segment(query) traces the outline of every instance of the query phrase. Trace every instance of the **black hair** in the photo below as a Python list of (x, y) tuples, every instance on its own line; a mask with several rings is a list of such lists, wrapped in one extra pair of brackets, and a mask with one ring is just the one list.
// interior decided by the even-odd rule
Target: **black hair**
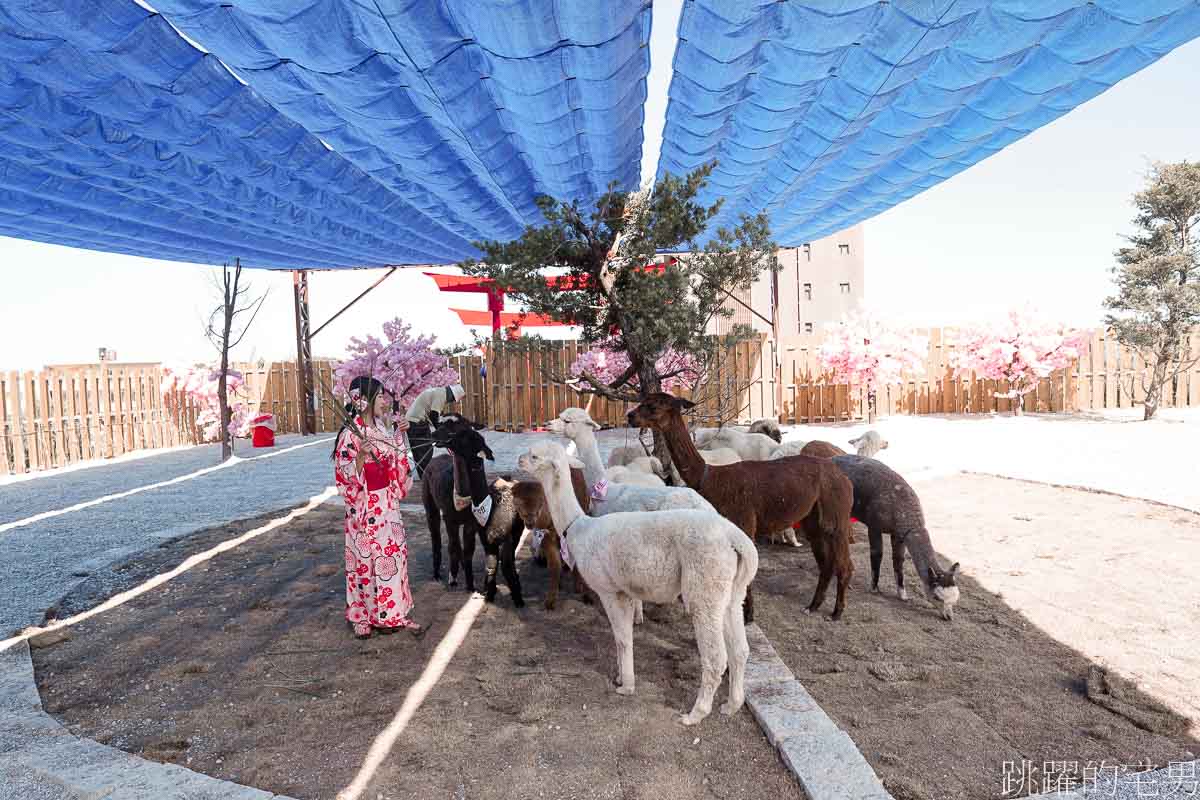
[[(400, 405), (392, 393), (378, 380), (370, 376), (360, 376), (353, 379), (349, 386), (349, 391), (352, 395), (357, 391), (368, 406), (372, 408), (376, 399), (381, 391), (393, 397), (393, 413), (398, 413)], [(343, 423), (336, 437), (331, 459), (336, 458), (342, 435), (356, 415), (356, 408), (354, 402), (345, 403)]]

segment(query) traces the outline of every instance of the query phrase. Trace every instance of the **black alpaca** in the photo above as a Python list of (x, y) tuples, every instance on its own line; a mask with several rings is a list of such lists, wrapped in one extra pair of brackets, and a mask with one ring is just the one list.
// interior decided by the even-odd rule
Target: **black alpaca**
[[(466, 473), (455, 478), (455, 460), (451, 455), (443, 454), (432, 459), (422, 475), (422, 499), (431, 536), (433, 561), (433, 578), (440, 581), (442, 577), (442, 546), (441, 525), (445, 523), (450, 555), (449, 586), (457, 587), (460, 565), (463, 569), (467, 591), (474, 591), (472, 563), (475, 545), (474, 527), (475, 521), (463, 488), (456, 492), (456, 487), (467, 487)], [(472, 423), (462, 415), (448, 414), (435, 421), (434, 439), (437, 446), (444, 447), (449, 438), (459, 431), (473, 429)], [(456, 493), (460, 499), (456, 505), (455, 499)]]
[(494, 459), (482, 436), (474, 429), (460, 429), (446, 439), (445, 447), (453, 454), (458, 487), (463, 486), (462, 475), (469, 490), (472, 509), (472, 522), (486, 554), (487, 568), (485, 583), (485, 601), (494, 602), (497, 589), (497, 565), (503, 573), (516, 607), (524, 607), (524, 602), (520, 582), (515, 565), (515, 551), (526, 525), (517, 513), (513, 493), (514, 483), (503, 478), (488, 482), (483, 458)]

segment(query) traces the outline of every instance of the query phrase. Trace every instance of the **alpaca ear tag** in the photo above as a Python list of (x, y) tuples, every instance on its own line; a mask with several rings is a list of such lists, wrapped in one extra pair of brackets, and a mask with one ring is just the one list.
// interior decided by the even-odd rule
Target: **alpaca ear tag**
[(592, 488), (590, 494), (592, 500), (602, 501), (606, 498), (609, 487), (609, 481), (605, 478), (597, 482)]

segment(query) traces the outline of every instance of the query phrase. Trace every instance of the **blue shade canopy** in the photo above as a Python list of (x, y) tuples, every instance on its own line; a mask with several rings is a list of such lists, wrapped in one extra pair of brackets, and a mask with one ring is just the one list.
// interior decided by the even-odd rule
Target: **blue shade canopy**
[[(539, 194), (589, 204), (611, 183), (630, 190), (639, 178), (651, 19), (650, 0), (152, 0), (155, 12), (132, 0), (0, 0), (0, 235), (162, 259), (279, 268), (317, 268), (452, 263), (476, 254), (473, 240), (514, 238), (541, 219), (534, 202)], [(744, 212), (768, 211), (779, 242), (796, 245), (866, 219), (941, 181), (1068, 111), (1200, 33), (1199, 0), (684, 0), (658, 171), (684, 172), (718, 158), (707, 199), (726, 197), (720, 225)]]
[(533, 200), (540, 194), (589, 202), (613, 182), (625, 189), (635, 186), (639, 170), (650, 20), (649, 0), (606, 0), (602, 4), (532, 0), (164, 0), (153, 14), (129, 0), (0, 0), (0, 234), (93, 249), (199, 263), (222, 263), (239, 256), (247, 266), (289, 268), (451, 263), (475, 254), (473, 239), (510, 239), (541, 218)]
[(735, 223), (740, 213), (767, 212), (778, 242), (790, 246), (822, 237), (871, 217), (935, 185), (1050, 122), (1200, 34), (1200, 0), (690, 0), (683, 8), (658, 172), (684, 173), (714, 159), (718, 160), (705, 199), (726, 198), (717, 226)]

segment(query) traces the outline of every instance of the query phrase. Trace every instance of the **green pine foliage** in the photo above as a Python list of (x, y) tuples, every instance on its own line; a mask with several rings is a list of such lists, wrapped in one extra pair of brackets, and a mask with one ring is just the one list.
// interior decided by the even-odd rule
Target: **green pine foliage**
[(1200, 164), (1186, 161), (1173, 164), (1157, 163), (1151, 168), (1145, 188), (1134, 195), (1136, 235), (1128, 237), (1129, 245), (1116, 252), (1117, 265), (1113, 269), (1117, 293), (1106, 300), (1106, 324), (1113, 329), (1121, 343), (1136, 350), (1151, 368), (1144, 381), (1144, 419), (1151, 419), (1161, 404), (1165, 388), (1198, 360), (1188, 352), (1188, 334), (1200, 321), (1200, 243), (1192, 233), (1200, 219)]

